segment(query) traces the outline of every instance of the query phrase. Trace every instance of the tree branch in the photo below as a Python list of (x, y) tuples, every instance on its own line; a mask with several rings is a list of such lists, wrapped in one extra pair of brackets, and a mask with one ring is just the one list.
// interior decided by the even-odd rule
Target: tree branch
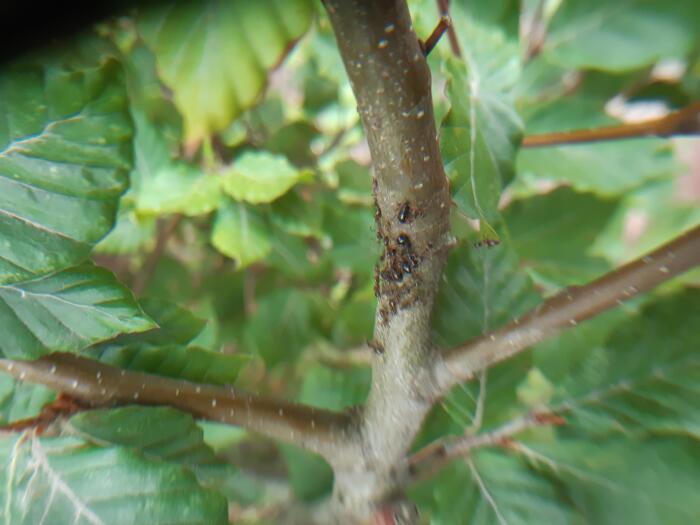
[[(448, 36), (450, 44), (452, 51), (455, 56), (460, 57), (461, 55), (461, 51), (459, 43), (454, 26), (450, 23), (447, 28)], [(437, 0), (438, 9), (441, 17), (446, 17), (450, 20), (449, 11), (449, 0)]]
[(438, 440), (430, 444), (408, 458), (406, 462), (397, 469), (396, 476), (397, 485), (404, 486), (417, 482), (432, 475), (456, 458), (468, 456), (475, 448), (500, 446), (510, 441), (513, 436), (527, 429), (545, 425), (559, 425), (564, 423), (564, 419), (550, 413), (532, 413), (512, 420), (491, 431), (476, 435), (447, 438)]
[(564, 329), (596, 315), (640, 293), (648, 290), (700, 264), (700, 225), (653, 252), (622, 267), (584, 286), (568, 288), (550, 298), (533, 310), (502, 328), (473, 340), (444, 354), (444, 359), (436, 363), (436, 374), (439, 378), (442, 390), (445, 393), (458, 383), (473, 378), (477, 373), (517, 354)]
[(54, 353), (33, 361), (14, 361), (0, 358), (0, 369), (20, 380), (44, 385), (59, 392), (63, 392), (93, 408), (129, 404), (154, 405), (167, 405), (187, 412), (198, 418), (241, 426), (270, 438), (292, 443), (328, 458), (346, 449), (354, 418), (350, 413), (338, 413), (283, 401), (258, 397), (229, 388), (223, 388), (137, 372), (127, 371), (70, 353)]
[(431, 375), (434, 350), (430, 340), (430, 316), (439, 281), (452, 240), (449, 221), (451, 203), (447, 179), (443, 169), (434, 118), (430, 71), (412, 24), (405, 0), (325, 0), (325, 4), (356, 99), (373, 161), (377, 233), (385, 248), (377, 270), (377, 288), (378, 304), (372, 346), (375, 350), (371, 391), (362, 415), (363, 456), (349, 458), (345, 469), (336, 469), (335, 496), (356, 517), (371, 513), (391, 489), (390, 474), (393, 465), (404, 457), (437, 395), (436, 384)]
[(443, 35), (451, 26), (451, 21), (448, 15), (442, 15), (438, 23), (430, 35), (424, 42), (419, 42), (426, 56), (433, 50)]
[(170, 238), (176, 230), (183, 217), (182, 215), (178, 214), (173, 216), (165, 223), (159, 223), (156, 240), (156, 244), (139, 271), (136, 275), (132, 286), (132, 290), (136, 296), (140, 296), (143, 292), (150, 281), (155, 271), (159, 261), (164, 252)]
[(639, 123), (605, 127), (595, 129), (579, 130), (531, 135), (524, 137), (521, 147), (526, 148), (584, 143), (653, 136), (660, 137), (668, 137), (676, 135), (688, 135), (700, 133), (700, 102), (696, 102), (678, 111), (669, 114), (661, 118)]

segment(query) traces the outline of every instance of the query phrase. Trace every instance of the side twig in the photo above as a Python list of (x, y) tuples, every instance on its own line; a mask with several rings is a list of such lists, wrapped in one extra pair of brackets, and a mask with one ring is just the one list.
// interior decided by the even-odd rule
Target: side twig
[(141, 295), (152, 278), (159, 261), (165, 250), (168, 241), (176, 230), (182, 219), (182, 215), (178, 214), (173, 216), (165, 224), (159, 224), (156, 243), (153, 249), (149, 254), (147, 258), (139, 272), (135, 277), (132, 289), (135, 295)]
[(567, 131), (525, 136), (521, 144), (523, 148), (541, 147), (625, 139), (653, 136), (660, 137), (668, 137), (676, 135), (688, 135), (700, 133), (700, 102), (696, 102), (680, 110), (671, 113), (661, 118), (639, 123), (590, 129)]
[(437, 25), (427, 39), (423, 42), (421, 42), (421, 46), (425, 55), (429, 55), (441, 38), (445, 32), (445, 31), (449, 29), (451, 25), (451, 21), (448, 15), (442, 15)]
[(443, 360), (436, 363), (436, 370), (443, 392), (449, 391), (455, 384), (475, 377), (477, 373), (517, 354), (540, 341), (618, 304), (700, 264), (700, 225), (653, 252), (622, 267), (584, 286), (568, 288), (550, 298), (533, 310), (500, 329), (480, 337), (447, 352)]
[(172, 379), (139, 372), (127, 371), (73, 354), (54, 353), (33, 361), (14, 361), (0, 358), (0, 369), (20, 380), (45, 385), (93, 408), (130, 404), (171, 406), (189, 413), (198, 418), (241, 426), (268, 437), (292, 443), (329, 458), (346, 448), (353, 421), (351, 414), (333, 412), (289, 402), (258, 397), (229, 388), (224, 388)]
[(562, 418), (550, 413), (532, 413), (510, 421), (491, 431), (476, 435), (447, 438), (433, 442), (408, 458), (406, 462), (398, 468), (396, 473), (398, 486), (405, 486), (430, 476), (438, 471), (455, 458), (464, 457), (470, 454), (472, 450), (483, 447), (502, 446), (510, 442), (513, 436), (527, 429), (547, 425), (559, 425), (565, 423)]
[[(447, 28), (448, 37), (452, 51), (454, 55), (460, 57), (461, 55), (461, 50), (454, 26), (450, 23)], [(440, 14), (442, 18), (450, 19), (449, 12), (449, 0), (437, 0), (438, 9)]]

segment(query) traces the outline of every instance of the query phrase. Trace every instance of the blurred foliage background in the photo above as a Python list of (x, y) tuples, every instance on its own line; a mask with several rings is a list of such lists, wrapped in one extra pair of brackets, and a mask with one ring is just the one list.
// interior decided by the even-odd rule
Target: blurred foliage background
[[(375, 241), (370, 158), (346, 74), (321, 4), (310, 0), (204, 1), (135, 9), (132, 15), (106, 21), (70, 45), (23, 58), (2, 70), (0, 134), (0, 210), (46, 226), (41, 234), (0, 222), (0, 322), (4, 357), (31, 358), (56, 350), (77, 352), (126, 368), (242, 388), (337, 410), (365, 401), (371, 373), (362, 350), (374, 327), (374, 267), (381, 249)], [(561, 288), (585, 283), (700, 223), (700, 150), (698, 138), (647, 139), (520, 149), (522, 135), (596, 127), (660, 116), (700, 99), (700, 5), (694, 0), (497, 0), (481, 2), (454, 1), (450, 11), (463, 56), (456, 58), (445, 37), (429, 57), (442, 151), (454, 198), (453, 223), (458, 246), (451, 254), (435, 313), (434, 340), (445, 349), (505, 323)], [(476, 433), (545, 405), (567, 413), (567, 426), (529, 431), (511, 450), (483, 450), (412, 490), (426, 522), (485, 524), (591, 523), (684, 524), (700, 521), (700, 360), (700, 334), (692, 323), (700, 309), (700, 273), (696, 270), (531, 350), (452, 392), (430, 415), (416, 446), (446, 434)], [(151, 523), (274, 523), (293, 498), (312, 501), (330, 493), (333, 473), (323, 461), (291, 446), (267, 442), (238, 429), (196, 421), (168, 408), (126, 407), (82, 413), (70, 419), (59, 437), (24, 442), (16, 436), (3, 438), (2, 505), (8, 523), (125, 523), (147, 511)], [(0, 375), (0, 421), (5, 423), (32, 416), (56, 394)], [(409, 1), (417, 34), (427, 38), (440, 16), (433, 0)], [(25, 184), (41, 186), (46, 195), (23, 195), (11, 185), (12, 173)], [(79, 480), (89, 469), (111, 480), (108, 486)], [(493, 248), (473, 248), (481, 238), (497, 233), (502, 242)], [(87, 313), (64, 302), (67, 292), (92, 305)], [(40, 139), (27, 154), (19, 138), (39, 131)], [(88, 258), (117, 275), (91, 267)]]

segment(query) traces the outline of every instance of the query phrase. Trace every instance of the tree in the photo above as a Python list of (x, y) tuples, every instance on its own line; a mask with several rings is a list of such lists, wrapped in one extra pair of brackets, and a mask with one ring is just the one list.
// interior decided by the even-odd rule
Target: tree
[[(692, 523), (700, 517), (697, 489), (700, 482), (698, 333), (700, 241), (696, 163), (683, 169), (678, 160), (698, 142), (670, 138), (698, 132), (699, 5), (692, 0), (447, 2), (388, 0), (264, 0), (207, 1), (146, 8), (106, 22), (62, 48), (31, 53), (4, 66), (0, 80), (0, 318), (2, 450), (2, 507), (5, 523), (418, 523), (421, 518), (437, 523)], [(653, 100), (667, 114), (636, 124), (622, 122), (634, 107)], [(280, 466), (291, 492), (279, 491)]]

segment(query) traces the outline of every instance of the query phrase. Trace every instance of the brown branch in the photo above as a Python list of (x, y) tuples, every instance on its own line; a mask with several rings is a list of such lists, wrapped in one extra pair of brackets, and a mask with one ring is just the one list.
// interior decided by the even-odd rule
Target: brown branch
[(526, 37), (522, 39), (525, 40), (524, 50), (524, 62), (528, 62), (535, 58), (541, 52), (546, 36), (547, 31), (544, 13), (545, 0), (539, 0), (529, 20), (527, 20), (525, 31)]
[(134, 294), (138, 296), (142, 294), (153, 275), (160, 259), (164, 252), (168, 241), (175, 231), (182, 220), (182, 215), (178, 214), (173, 216), (164, 224), (159, 224), (156, 243), (153, 249), (149, 254), (138, 274), (135, 276), (132, 288)]
[(57, 391), (67, 393), (70, 397), (94, 408), (130, 404), (171, 406), (189, 413), (198, 418), (241, 426), (270, 438), (292, 443), (329, 458), (345, 449), (353, 420), (350, 413), (338, 413), (284, 401), (268, 399), (226, 388), (124, 370), (70, 353), (54, 353), (33, 361), (14, 361), (0, 358), (0, 369), (20, 380), (44, 385)]
[(343, 468), (335, 469), (335, 496), (337, 521), (347, 523), (365, 520), (387, 500), (391, 470), (406, 454), (437, 394), (435, 382), (431, 375), (435, 351), (430, 339), (430, 315), (451, 240), (449, 219), (451, 200), (438, 144), (431, 88), (431, 74), (413, 27), (405, 0), (325, 0), (325, 4), (356, 99), (372, 158), (374, 195), (376, 202), (376, 233), (385, 248), (378, 266), (376, 292), (378, 300), (373, 346), (372, 384), (367, 402), (362, 412), (362, 455), (348, 458)]
[(435, 441), (414, 454), (402, 465), (396, 470), (396, 483), (400, 486), (405, 486), (417, 482), (434, 474), (454, 459), (467, 456), (476, 448), (501, 446), (509, 442), (513, 436), (527, 429), (545, 425), (560, 425), (565, 422), (562, 418), (550, 413), (532, 413), (510, 421), (491, 431), (476, 435), (446, 438)]
[(72, 398), (64, 394), (59, 394), (55, 400), (45, 405), (37, 416), (19, 420), (0, 426), (0, 433), (15, 433), (33, 429), (39, 434), (43, 432), (57, 421), (67, 418), (78, 412), (82, 411), (86, 409), (85, 405), (77, 402)]
[(451, 21), (448, 15), (442, 15), (437, 25), (427, 39), (423, 42), (421, 42), (421, 46), (425, 55), (428, 56), (437, 44), (445, 32), (451, 25)]
[(653, 252), (622, 267), (584, 286), (568, 288), (550, 298), (533, 310), (502, 328), (473, 340), (444, 354), (444, 359), (436, 364), (436, 371), (444, 393), (456, 384), (472, 378), (479, 372), (488, 368), (525, 350), (529, 347), (563, 330), (613, 307), (634, 296), (650, 289), (700, 264), (700, 225)]
[[(461, 55), (461, 51), (459, 43), (454, 26), (450, 23), (447, 28), (448, 37), (452, 51), (455, 56), (460, 57)], [(450, 21), (449, 10), (449, 0), (437, 0), (438, 9), (440, 14), (442, 18), (446, 18)]]
[(578, 130), (531, 135), (524, 137), (522, 147), (527, 148), (606, 141), (653, 136), (660, 137), (668, 137), (676, 135), (688, 135), (700, 133), (700, 102), (696, 102), (680, 110), (671, 113), (661, 118), (639, 123), (590, 129)]

